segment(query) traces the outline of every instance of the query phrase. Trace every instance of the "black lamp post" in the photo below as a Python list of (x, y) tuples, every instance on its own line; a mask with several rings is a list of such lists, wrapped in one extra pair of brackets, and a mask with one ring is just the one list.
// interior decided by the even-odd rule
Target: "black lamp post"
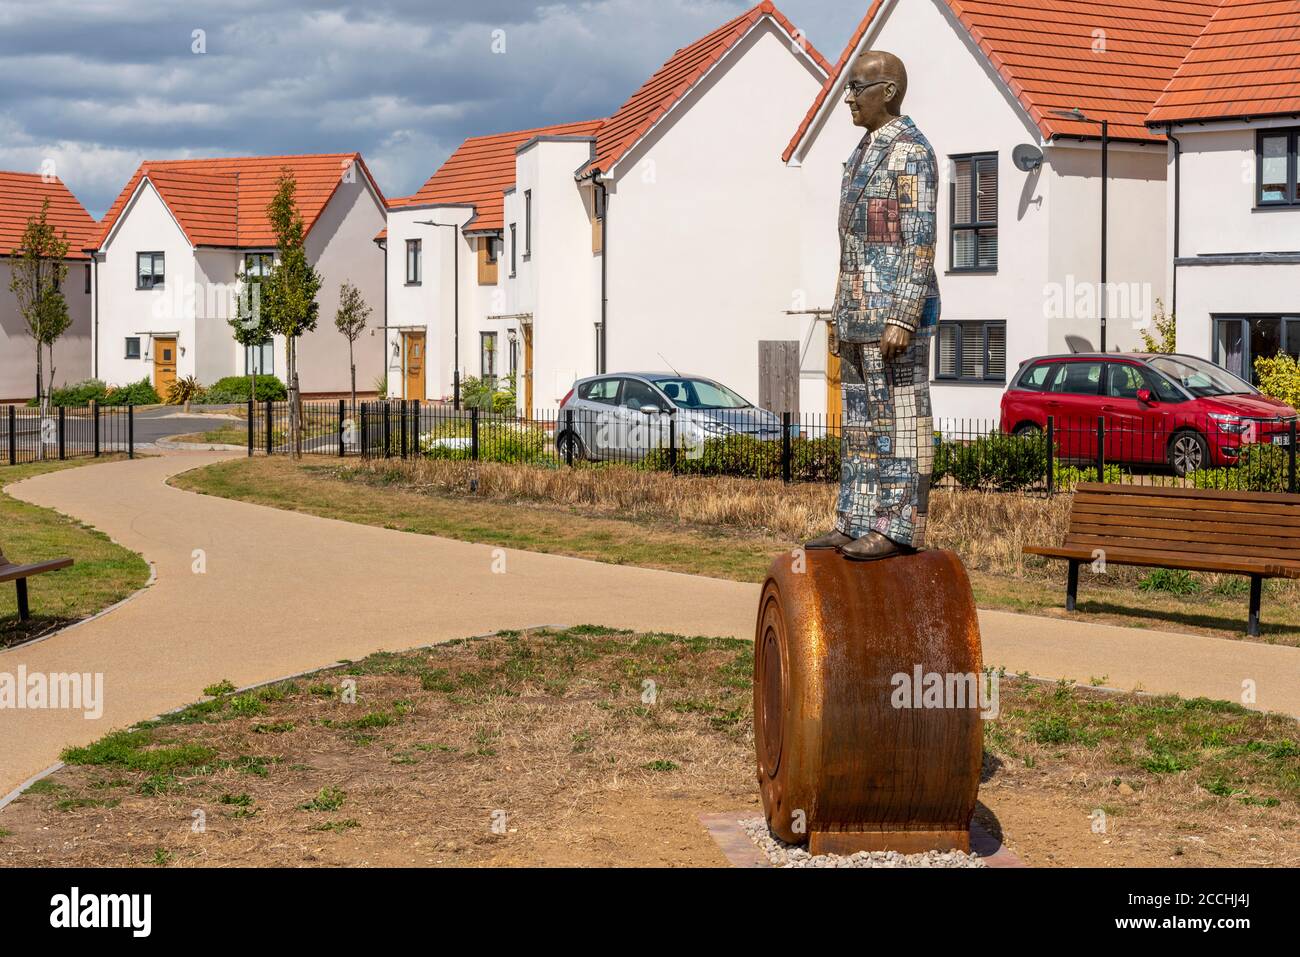
[(459, 270), (458, 266), (459, 250), (459, 225), (439, 223), (431, 221), (416, 221), (416, 225), (425, 225), (453, 229), (453, 267), (454, 307), (454, 364), (453, 381), (454, 391), (453, 395), (454, 409), (459, 412), (461, 408), (461, 390), (459, 340)]
[(1050, 111), (1055, 115), (1080, 122), (1099, 123), (1101, 128), (1102, 169), (1101, 248), (1100, 331), (1100, 352), (1106, 353), (1106, 342), (1108, 299), (1108, 200), (1109, 170), (1109, 123), (1108, 119), (1096, 120), (1089, 117), (1076, 107), (1072, 110), (1056, 110)]

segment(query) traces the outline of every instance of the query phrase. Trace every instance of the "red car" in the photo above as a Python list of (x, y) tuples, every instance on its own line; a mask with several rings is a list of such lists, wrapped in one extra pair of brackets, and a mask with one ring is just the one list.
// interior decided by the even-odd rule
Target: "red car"
[(1264, 395), (1248, 383), (1207, 360), (1179, 354), (1113, 353), (1050, 356), (1025, 361), (1001, 400), (1001, 427), (1005, 433), (1024, 435), (1044, 432), (1050, 415), (1058, 454), (1064, 459), (1091, 461), (1097, 456), (1099, 418), (1104, 425), (1104, 458), (1112, 463), (1168, 465), (1180, 476), (1200, 468), (1236, 465), (1243, 445), (1260, 443), (1288, 446), (1296, 411), (1284, 402)]

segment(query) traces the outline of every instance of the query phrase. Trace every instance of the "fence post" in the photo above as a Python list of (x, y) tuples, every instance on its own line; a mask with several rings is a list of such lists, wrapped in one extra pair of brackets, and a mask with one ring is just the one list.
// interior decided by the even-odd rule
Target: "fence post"
[(101, 452), (99, 403), (92, 399), (90, 403), (91, 409), (93, 436), (92, 443), (94, 457), (99, 457)]
[(130, 402), (127, 406), (128, 430), (128, 459), (134, 459), (134, 404)]
[(1288, 488), (1291, 493), (1295, 493), (1297, 489), (1296, 458), (1297, 422), (1293, 418), (1289, 425), (1288, 460)]
[(792, 480), (792, 455), (790, 427), (791, 427), (791, 413), (787, 410), (782, 413), (782, 473), (783, 481), (788, 485)]
[(345, 429), (344, 425), (345, 409), (345, 400), (340, 398), (338, 401), (338, 423), (337, 427), (338, 439), (338, 453), (339, 457), (345, 457)]
[(670, 443), (669, 458), (670, 470), (672, 474), (676, 474), (678, 466), (678, 448), (677, 423), (675, 410), (670, 416), (669, 430), (670, 432)]
[(576, 435), (574, 429), (574, 410), (570, 408), (565, 410), (565, 431), (567, 436), (567, 440), (565, 444), (565, 458), (566, 464), (571, 468), (573, 464), (573, 445), (576, 440)]
[(412, 457), (420, 455), (420, 435), (421, 403), (419, 399), (412, 400)]
[(273, 443), (273, 401), (269, 398), (265, 400), (265, 416), (266, 422), (265, 427), (266, 449), (266, 454), (268, 457), (272, 455)]
[(62, 405), (58, 405), (58, 430), (57, 434), (58, 444), (58, 457), (60, 461), (65, 460), (66, 456), (66, 430), (65, 407)]
[(477, 406), (471, 409), (471, 456), (472, 460), (477, 461), (479, 457), (479, 409)]
[(369, 403), (362, 402), (360, 409), (360, 427), (359, 438), (361, 455), (363, 459), (369, 459), (368, 430), (368, 409)]
[(1046, 460), (1046, 482), (1047, 494), (1050, 498), (1054, 493), (1054, 468), (1055, 464), (1054, 431), (1054, 416), (1048, 416), (1046, 426), (1047, 455)]
[(1104, 416), (1098, 416), (1097, 423), (1097, 445), (1096, 458), (1097, 482), (1104, 482), (1104, 468), (1105, 458), (1104, 451), (1105, 429), (1105, 423)]
[(408, 400), (404, 399), (401, 402), (400, 445), (400, 456), (403, 460), (407, 458), (408, 444), (408, 428), (409, 406)]
[(382, 431), (384, 447), (383, 454), (384, 459), (391, 457), (391, 404), (388, 400), (383, 403), (382, 426)]
[(16, 465), (16, 415), (15, 406), (11, 404), (8, 408), (8, 453), (10, 465)]
[(246, 425), (247, 439), (247, 455), (251, 458), (254, 453), (254, 422), (255, 404), (251, 397), (247, 403), (247, 421)]

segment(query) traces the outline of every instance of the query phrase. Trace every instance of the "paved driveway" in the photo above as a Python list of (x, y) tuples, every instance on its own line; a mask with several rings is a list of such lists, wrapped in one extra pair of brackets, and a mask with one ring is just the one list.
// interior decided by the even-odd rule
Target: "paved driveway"
[[(7, 487), (9, 494), (86, 521), (153, 562), (158, 580), (127, 605), (42, 642), (0, 653), (0, 673), (98, 672), (105, 676), (105, 707), (98, 721), (65, 711), (0, 710), (0, 795), (56, 760), (63, 745), (88, 743), (109, 731), (195, 700), (205, 686), (226, 677), (241, 686), (373, 653), (526, 626), (590, 624), (704, 635), (752, 636), (759, 588), (755, 585), (516, 551), (329, 520), (181, 491), (164, 484), (175, 473), (231, 457), (231, 453), (186, 452), (54, 472)], [(986, 664), (1048, 677), (1088, 678), (1106, 675), (1111, 686), (1238, 700), (1244, 679), (1258, 682), (1258, 707), (1300, 714), (1300, 649), (990, 612), (980, 613)]]

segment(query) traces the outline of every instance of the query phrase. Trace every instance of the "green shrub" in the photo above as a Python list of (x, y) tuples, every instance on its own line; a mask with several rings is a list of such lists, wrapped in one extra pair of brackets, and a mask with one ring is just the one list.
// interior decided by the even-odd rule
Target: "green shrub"
[[(78, 407), (87, 407), (92, 400), (103, 405), (109, 389), (103, 381), (96, 379), (89, 379), (51, 391), (50, 401), (53, 406)], [(28, 400), (28, 406), (36, 406), (38, 403), (36, 399)]]
[[(249, 398), (249, 376), (231, 376), (219, 380), (206, 390), (204, 401), (209, 404), (221, 404), (246, 403)], [(282, 401), (287, 399), (287, 389), (284, 383), (273, 375), (260, 375), (255, 377), (255, 397), (257, 401)]]
[(143, 405), (154, 405), (162, 403), (162, 399), (154, 388), (147, 376), (138, 382), (123, 386), (110, 388), (105, 397), (102, 404), (108, 406)]
[[(554, 461), (556, 455), (550, 433), (543, 429), (525, 425), (513, 420), (484, 417), (479, 421), (479, 460), (520, 464), (535, 464)], [(469, 460), (473, 454), (469, 441), (472, 435), (472, 422), (467, 418), (442, 422), (420, 436), (420, 451), (427, 458), (449, 460)], [(439, 444), (443, 440), (464, 440), (453, 444)]]
[[(1076, 466), (1063, 464), (1058, 460), (1053, 461), (1053, 487), (1055, 491), (1070, 491), (1081, 482), (1097, 482), (1097, 471), (1095, 467), (1081, 468)], [(1104, 482), (1108, 484), (1117, 484), (1123, 481), (1124, 475), (1123, 471), (1116, 465), (1105, 465), (1103, 470)]]
[(1280, 399), (1295, 408), (1300, 408), (1300, 366), (1294, 357), (1284, 352), (1272, 357), (1260, 357), (1255, 360), (1254, 367), (1259, 380), (1259, 389), (1267, 395)]
[(1139, 589), (1149, 592), (1158, 591), (1180, 596), (1192, 595), (1200, 591), (1200, 584), (1188, 571), (1177, 569), (1156, 568), (1138, 582)]
[(1271, 445), (1254, 444), (1244, 446), (1236, 466), (1221, 468), (1196, 470), (1186, 476), (1194, 488), (1241, 491), (1274, 492), (1288, 491), (1289, 453), (1286, 448)]
[[(722, 476), (769, 479), (782, 477), (782, 442), (756, 439), (750, 436), (731, 435), (705, 440), (697, 455), (679, 448), (677, 458), (677, 472), (681, 474)], [(840, 472), (840, 440), (836, 435), (810, 439), (801, 437), (791, 439), (791, 473), (793, 481), (816, 482), (838, 479)], [(671, 467), (671, 449), (649, 449), (642, 463), (645, 468), (668, 471)]]
[(1033, 487), (1044, 480), (1047, 468), (1047, 444), (1044, 436), (1016, 436), (994, 433), (969, 441), (940, 441), (935, 451), (934, 481), (949, 476), (965, 489), (1023, 490)]
[(491, 381), (472, 376), (463, 379), (461, 383), (461, 394), (462, 406), (467, 409), (477, 408), (482, 411), (500, 414), (513, 414), (516, 410), (515, 379), (513, 375), (497, 380), (495, 390)]
[(205, 392), (195, 377), (190, 376), (176, 379), (170, 387), (166, 399), (168, 405), (186, 405), (193, 403), (205, 401)]

